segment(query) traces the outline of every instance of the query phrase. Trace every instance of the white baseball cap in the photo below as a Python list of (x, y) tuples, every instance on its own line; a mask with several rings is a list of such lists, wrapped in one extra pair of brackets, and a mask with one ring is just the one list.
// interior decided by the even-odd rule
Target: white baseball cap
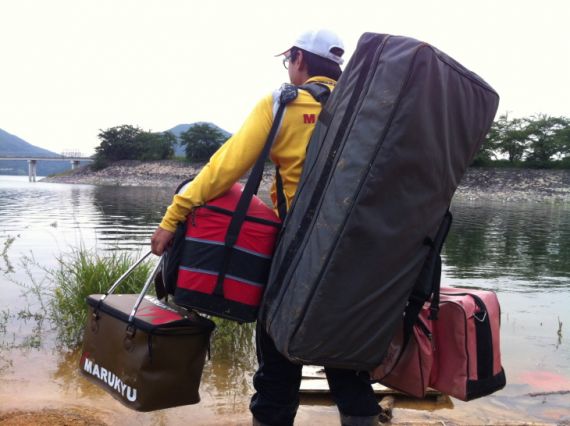
[[(340, 49), (344, 52), (344, 45), (341, 39), (332, 31), (324, 29), (314, 30), (302, 33), (293, 44), (292, 47), (296, 47), (312, 53), (341, 65), (344, 61), (341, 56), (330, 52), (334, 48)], [(276, 56), (283, 55), (291, 49), (289, 49)]]

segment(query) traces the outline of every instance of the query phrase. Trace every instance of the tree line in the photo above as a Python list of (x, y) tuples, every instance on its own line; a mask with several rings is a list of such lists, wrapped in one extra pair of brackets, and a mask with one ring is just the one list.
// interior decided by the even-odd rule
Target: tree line
[(205, 161), (224, 143), (227, 138), (216, 126), (208, 123), (197, 123), (181, 134), (178, 139), (172, 132), (157, 132), (145, 131), (136, 126), (128, 125), (115, 126), (104, 130), (100, 130), (98, 137), (101, 142), (95, 149), (95, 160), (92, 167), (97, 170), (101, 169), (116, 161), (127, 160), (153, 161), (173, 158), (175, 153), (175, 147), (177, 143), (185, 147), (185, 158), (189, 161)]
[[(570, 119), (566, 117), (558, 117), (541, 114), (520, 118), (510, 118), (506, 112), (494, 121), (472, 166), (510, 166), (544, 168), (570, 168)], [(101, 130), (97, 137), (102, 141), (96, 149), (94, 168), (100, 169), (115, 161), (126, 160), (138, 160), (147, 161), (174, 158), (174, 149), (176, 142), (184, 147), (187, 161), (206, 161), (228, 139), (218, 127), (209, 123), (196, 123), (178, 137), (169, 132), (156, 132), (145, 131), (136, 126), (124, 125)]]
[(477, 166), (492, 165), (503, 165), (524, 166), (542, 168), (550, 168), (555, 167), (570, 168), (570, 119), (566, 117), (557, 117), (544, 114), (537, 114), (529, 117), (519, 118), (510, 118), (506, 112), (495, 120), (473, 164)]

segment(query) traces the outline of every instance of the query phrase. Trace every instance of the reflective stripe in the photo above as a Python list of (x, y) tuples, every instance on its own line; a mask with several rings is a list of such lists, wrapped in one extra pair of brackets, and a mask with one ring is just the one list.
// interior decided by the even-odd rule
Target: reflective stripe
[[(239, 277), (233, 276), (235, 275), (226, 274), (225, 277), (239, 282), (258, 287), (263, 288), (265, 284), (255, 282)], [(218, 272), (217, 272), (195, 268), (192, 268), (181, 266), (180, 265), (180, 269), (186, 271), (205, 274), (207, 275), (218, 276)]]
[[(224, 242), (217, 241), (213, 240), (200, 239), (198, 238), (185, 236), (185, 240), (190, 241), (207, 244), (222, 246), (224, 246)], [(265, 259), (270, 259), (273, 257), (271, 256), (260, 253), (235, 245), (233, 248), (242, 252), (258, 257)]]

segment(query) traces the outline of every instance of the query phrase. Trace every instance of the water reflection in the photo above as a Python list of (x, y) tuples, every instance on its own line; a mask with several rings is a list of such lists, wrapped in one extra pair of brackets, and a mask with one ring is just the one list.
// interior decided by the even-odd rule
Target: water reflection
[(256, 368), (254, 329), (254, 324), (238, 324), (234, 322), (222, 320), (216, 320), (217, 327), (212, 337), (212, 356), (213, 362), (207, 364), (204, 371), (202, 387), (204, 391), (216, 395), (216, 402), (215, 410), (221, 414), (235, 412), (237, 406), (243, 406), (248, 403), (251, 392), (251, 378)]
[(97, 210), (97, 222), (95, 226), (99, 240), (107, 246), (118, 249), (122, 249), (134, 246), (147, 244), (154, 229), (160, 221), (172, 197), (172, 190), (136, 187), (96, 187), (93, 192), (93, 205)]
[(512, 203), (508, 204), (488, 202), (484, 203), (464, 201), (456, 201), (452, 206), (454, 222), (444, 247), (444, 260), (447, 275), (453, 278), (482, 278), (489, 279), (507, 276), (511, 279), (521, 281), (516, 286), (533, 287), (538, 289), (551, 288), (570, 288), (570, 217), (568, 205), (551, 203)]
[[(466, 405), (454, 400), (454, 409), (444, 404), (410, 406), (409, 419), (417, 415), (417, 410), (436, 409), (443, 417), (476, 418), (480, 420), (482, 415), (497, 415), (494, 419), (512, 420), (515, 411), (519, 418), (560, 419), (562, 408), (570, 406), (569, 395), (530, 397), (536, 389), (524, 372), (557, 373), (564, 380), (570, 380), (570, 343), (568, 339), (570, 287), (570, 211), (569, 204), (523, 203), (455, 200), (452, 206), (455, 220), (444, 249), (444, 284), (494, 289), (498, 291), (502, 307), (502, 343), (503, 361), (509, 380), (507, 387), (496, 395)], [(75, 401), (76, 397), (85, 397), (88, 404), (99, 401), (102, 407), (108, 399), (104, 393), (82, 379), (76, 372), (77, 354), (56, 350), (52, 331), (42, 331), (37, 321), (17, 317), (31, 304), (21, 297), (22, 290), (12, 285), (12, 280), (29, 282), (29, 277), (19, 266), (20, 256), (33, 254), (38, 263), (48, 268), (55, 266), (55, 256), (81, 244), (101, 250), (140, 250), (148, 241), (172, 196), (171, 188), (165, 189), (32, 184), (5, 185), (0, 182), (0, 398), (10, 395), (4, 383), (30, 383), (29, 389), (39, 387), (53, 393), (65, 389), (60, 397)], [(205, 411), (232, 416), (246, 413), (251, 391), (251, 378), (256, 366), (253, 326), (221, 323), (212, 341), (212, 360), (206, 364), (201, 390), (203, 401), (194, 414)], [(14, 237), (6, 253), (2, 252), (3, 243)], [(45, 372), (46, 359), (54, 361)], [(435, 413), (421, 411), (426, 419)], [(9, 317), (3, 320), (2, 312), (9, 312)], [(174, 409), (167, 413), (183, 413)], [(545, 414), (548, 410), (559, 416)]]

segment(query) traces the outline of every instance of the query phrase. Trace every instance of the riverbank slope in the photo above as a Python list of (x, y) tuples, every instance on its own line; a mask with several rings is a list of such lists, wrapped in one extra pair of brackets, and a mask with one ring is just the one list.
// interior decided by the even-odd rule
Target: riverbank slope
[[(480, 199), (485, 198), (501, 200), (533, 200), (570, 201), (570, 170), (549, 170), (502, 168), (469, 168), (460, 184), (456, 193), (456, 197), (466, 199)], [(165, 160), (151, 162), (129, 161), (121, 161), (99, 171), (93, 171), (87, 166), (58, 175), (42, 179), (42, 182), (120, 186), (162, 187), (175, 189), (179, 183), (196, 175), (204, 165), (203, 163), (188, 163), (180, 161)], [(265, 171), (262, 186), (268, 186), (272, 181), (274, 170), (272, 165), (268, 165)]]

